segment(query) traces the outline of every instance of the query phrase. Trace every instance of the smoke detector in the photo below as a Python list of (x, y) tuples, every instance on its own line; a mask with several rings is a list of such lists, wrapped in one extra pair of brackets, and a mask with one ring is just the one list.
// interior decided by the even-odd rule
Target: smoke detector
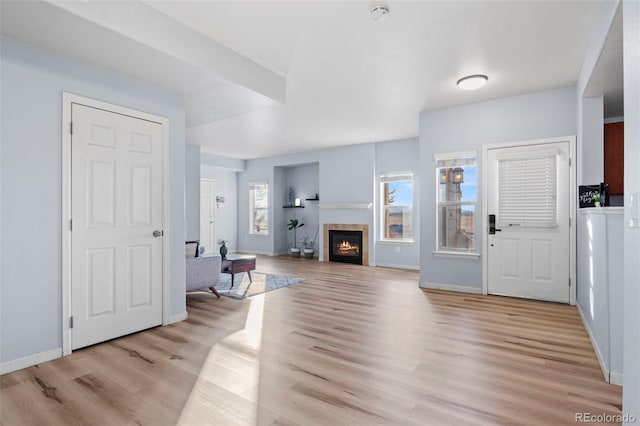
[(379, 22), (384, 21), (387, 17), (389, 13), (389, 9), (385, 6), (377, 6), (372, 8), (370, 12), (371, 16), (374, 21)]

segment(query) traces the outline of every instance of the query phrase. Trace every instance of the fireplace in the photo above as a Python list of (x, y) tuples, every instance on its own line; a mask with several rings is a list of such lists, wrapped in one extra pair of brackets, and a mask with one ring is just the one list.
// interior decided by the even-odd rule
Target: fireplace
[(349, 263), (363, 265), (363, 235), (362, 231), (352, 230), (329, 230), (329, 261), (336, 262)]
[(368, 225), (360, 224), (326, 223), (323, 226), (324, 234), (323, 254), (322, 259), (326, 262), (337, 262), (350, 263), (360, 265), (369, 266), (369, 229)]

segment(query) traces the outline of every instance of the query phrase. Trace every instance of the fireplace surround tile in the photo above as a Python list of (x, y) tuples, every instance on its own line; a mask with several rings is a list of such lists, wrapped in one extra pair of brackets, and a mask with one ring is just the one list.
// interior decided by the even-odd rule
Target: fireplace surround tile
[(369, 266), (369, 236), (368, 225), (364, 224), (323, 224), (323, 261), (329, 262), (329, 230), (362, 231), (362, 262), (363, 266)]

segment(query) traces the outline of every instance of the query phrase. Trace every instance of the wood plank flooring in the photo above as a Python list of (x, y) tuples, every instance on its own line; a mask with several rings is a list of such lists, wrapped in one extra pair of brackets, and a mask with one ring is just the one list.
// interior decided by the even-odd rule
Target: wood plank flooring
[(187, 295), (189, 320), (169, 326), (152, 329), (76, 351), (70, 356), (2, 376), (0, 392), (0, 424), (7, 425), (361, 425), (378, 424), (411, 425), (574, 425), (575, 413), (621, 414), (621, 387), (605, 384), (593, 350), (574, 306), (524, 300), (419, 289), (416, 271), (324, 263), (315, 260), (258, 256), (257, 270), (303, 277), (305, 282), (240, 301), (197, 292)]

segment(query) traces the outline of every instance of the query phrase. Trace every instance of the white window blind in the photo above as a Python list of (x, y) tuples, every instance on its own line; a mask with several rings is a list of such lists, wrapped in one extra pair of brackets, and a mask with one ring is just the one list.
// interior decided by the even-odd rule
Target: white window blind
[(452, 158), (436, 159), (436, 168), (449, 168), (460, 167), (471, 166), (475, 164), (475, 157), (470, 157), (466, 158)]
[(557, 154), (547, 154), (541, 156), (525, 158), (509, 158), (499, 159), (498, 210), (498, 224), (502, 227), (516, 226), (521, 227), (557, 227), (557, 171), (556, 162)]
[(385, 182), (409, 181), (413, 181), (413, 174), (409, 172), (405, 173), (398, 173), (381, 175), (380, 177), (380, 181), (384, 183)]

